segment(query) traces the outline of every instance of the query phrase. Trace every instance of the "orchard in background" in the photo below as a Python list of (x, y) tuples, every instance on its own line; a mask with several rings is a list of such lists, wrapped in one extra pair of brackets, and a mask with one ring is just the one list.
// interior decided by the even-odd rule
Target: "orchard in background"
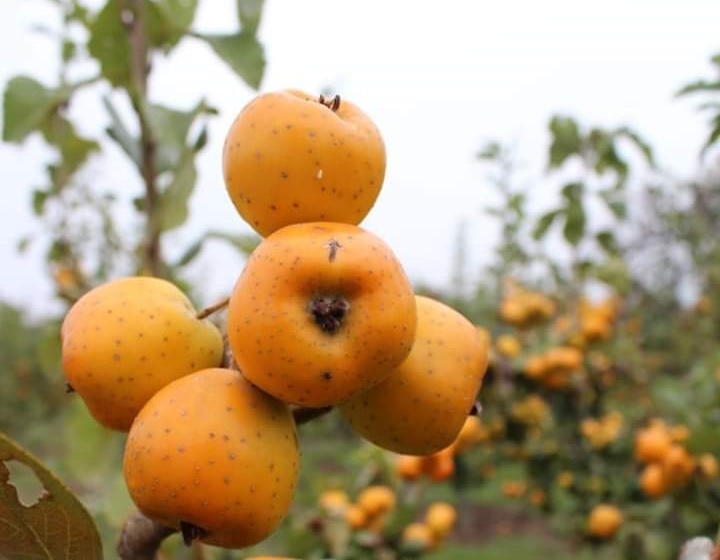
[[(695, 177), (682, 181), (665, 174), (649, 143), (632, 129), (585, 126), (566, 114), (550, 119), (547, 173), (530, 181), (520, 176), (513, 152), (501, 143), (489, 143), (478, 155), (499, 203), (488, 210), (503, 232), (493, 263), (478, 273), (466, 269), (463, 248), (476, 243), (460, 229), (456, 249), (457, 259), (453, 285), (445, 291), (415, 285), (414, 293), (444, 303), (477, 327), (476, 335), (490, 344), (492, 354), (482, 390), (466, 388), (467, 403), (477, 400), (476, 415), (453, 421), (454, 438), (432, 454), (409, 455), (363, 442), (352, 429), (353, 410), (294, 409), (302, 464), (292, 507), (275, 532), (256, 546), (233, 552), (199, 544), (197, 529), (189, 528), (185, 540), (135, 514), (121, 472), (125, 435), (108, 430), (93, 420), (77, 394), (66, 393), (58, 334), (62, 317), (34, 325), (7, 304), (0, 307), (0, 322), (5, 326), (0, 355), (5, 371), (0, 388), (7, 397), (0, 410), (2, 431), (32, 450), (39, 460), (4, 435), (0, 440), (0, 512), (22, 530), (10, 538), (0, 533), (0, 554), (33, 553), (32, 528), (40, 511), (49, 521), (48, 548), (65, 549), (57, 528), (70, 519), (74, 559), (111, 557), (125, 523), (148, 527), (164, 558), (435, 558), (518, 557), (545, 554), (560, 558), (676, 558), (688, 539), (709, 558), (720, 515), (719, 434), (720, 330), (720, 182), (717, 165), (720, 119), (718, 111), (720, 56), (712, 58), (713, 77), (693, 82), (678, 93), (702, 98), (711, 121)], [(245, 258), (261, 243), (257, 236), (212, 230), (183, 247), (170, 247), (166, 235), (186, 224), (197, 173), (195, 159), (207, 142), (207, 122), (217, 113), (204, 99), (188, 109), (166, 105), (149, 90), (151, 72), (183, 41), (204, 41), (252, 90), (260, 87), (264, 66), (263, 48), (256, 38), (263, 2), (238, 1), (238, 30), (226, 35), (202, 35), (191, 29), (197, 2), (106, 2), (96, 11), (75, 0), (57, 2), (63, 26), (57, 37), (62, 63), (57, 82), (46, 86), (30, 76), (18, 76), (4, 86), (3, 141), (20, 144), (33, 136), (48, 144), (47, 182), (29, 194), (41, 234), (20, 240), (21, 249), (32, 243), (43, 245), (58, 297), (69, 307), (94, 287), (120, 277), (140, 275), (168, 279), (190, 298), (170, 298), (184, 312), (204, 308), (203, 286), (191, 281), (188, 268), (210, 242), (226, 242)], [(139, 190), (128, 196), (127, 184), (102, 190), (81, 172), (90, 162), (99, 167), (111, 144), (137, 172)], [(82, 90), (106, 112), (107, 127), (93, 136), (70, 108)], [(373, 157), (374, 173), (364, 179), (382, 183), (385, 155)], [(386, 435), (366, 417), (360, 423), (380, 442)], [(394, 402), (382, 411), (405, 405), (403, 413), (423, 417), (409, 402)], [(355, 209), (358, 222), (370, 209), (378, 192), (364, 192), (369, 210)], [(307, 162), (317, 181), (330, 178), (311, 161)], [(332, 111), (336, 97), (324, 94), (320, 108)], [(209, 320), (222, 328), (225, 315), (214, 308)], [(554, 194), (543, 207), (535, 198), (538, 192)], [(231, 197), (236, 206), (247, 206), (246, 198)], [(131, 213), (134, 224), (118, 218)]]

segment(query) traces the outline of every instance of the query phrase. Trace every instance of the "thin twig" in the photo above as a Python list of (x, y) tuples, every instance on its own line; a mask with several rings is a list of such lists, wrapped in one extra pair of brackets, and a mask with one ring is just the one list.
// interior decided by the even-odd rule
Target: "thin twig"
[(202, 320), (218, 311), (223, 309), (228, 306), (231, 297), (227, 297), (222, 300), (203, 309), (197, 313), (196, 318)]

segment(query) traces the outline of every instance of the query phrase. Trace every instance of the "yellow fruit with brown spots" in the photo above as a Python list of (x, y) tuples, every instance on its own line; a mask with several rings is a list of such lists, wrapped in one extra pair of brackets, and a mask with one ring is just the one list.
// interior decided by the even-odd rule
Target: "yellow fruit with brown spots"
[(94, 288), (79, 299), (65, 316), (61, 330), (63, 369), (68, 383), (82, 398), (95, 419), (108, 428), (126, 431), (141, 408), (157, 391), (175, 379), (199, 370), (220, 365), (223, 354), (223, 340), (219, 331), (209, 320), (198, 320), (191, 301), (172, 283), (152, 277), (129, 277), (112, 281)]
[(228, 321), (228, 337), (235, 359), (246, 377), (261, 389), (286, 402), (312, 407), (333, 405), (350, 398), (384, 380), (409, 353), (415, 337), (416, 321), (416, 305), (412, 286), (400, 263), (391, 250), (379, 237), (356, 226), (338, 223), (308, 223), (288, 226), (267, 237), (253, 252), (237, 282), (229, 302)]
[(417, 296), (417, 330), (414, 344), (408, 357), (380, 384), (340, 405), (341, 412), (357, 433), (382, 448), (404, 454), (425, 455), (434, 453), (451, 444), (460, 432), (477, 396), (488, 362), (488, 347), (485, 340), (480, 337), (475, 326), (459, 313), (445, 304), (425, 296)]
[(238, 212), (259, 234), (266, 236), (284, 226), (296, 223), (327, 221), (359, 224), (374, 205), (383, 184), (386, 165), (385, 147), (379, 131), (371, 119), (356, 105), (338, 97), (327, 100), (295, 90), (284, 90), (260, 94), (241, 110), (228, 131), (223, 152), (223, 170), (227, 191)]
[(623, 524), (623, 514), (616, 506), (609, 504), (599, 504), (592, 509), (588, 517), (587, 524), (587, 530), (592, 536), (603, 539), (608, 539), (613, 537)]
[(150, 518), (170, 527), (192, 526), (201, 542), (228, 548), (240, 548), (260, 542), (274, 530), (287, 513), (295, 491), (299, 468), (299, 454), (294, 420), (287, 405), (258, 390), (234, 370), (213, 367), (178, 379), (159, 391), (142, 409), (129, 432), (124, 457), (123, 471), (130, 496), (140, 511)]

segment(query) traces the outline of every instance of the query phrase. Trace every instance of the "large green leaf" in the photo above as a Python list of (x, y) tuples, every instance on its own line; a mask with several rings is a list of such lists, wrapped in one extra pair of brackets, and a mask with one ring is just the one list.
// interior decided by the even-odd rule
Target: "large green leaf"
[[(102, 549), (99, 535), (91, 517), (77, 498), (49, 471), (36, 459), (10, 439), (0, 433), (0, 558), (10, 560), (55, 560), (59, 559), (76, 560), (102, 560)], [(44, 490), (38, 501), (29, 507), (19, 502), (17, 489), (10, 482), (9, 461), (15, 461), (24, 465), (32, 471), (42, 485)]]
[(120, 87), (129, 85), (131, 81), (130, 50), (129, 34), (121, 18), (122, 7), (123, 3), (116, 0), (107, 0), (104, 6), (89, 25), (90, 36), (87, 47), (90, 55), (99, 62), (103, 76), (108, 79), (113, 86)]
[(621, 127), (616, 131), (616, 135), (624, 137), (630, 141), (641, 151), (647, 161), (651, 166), (655, 166), (655, 161), (653, 151), (651, 145), (635, 131), (628, 127)]
[(197, 174), (194, 159), (194, 154), (191, 150), (187, 150), (183, 160), (177, 168), (170, 184), (163, 192), (160, 202), (160, 226), (163, 231), (168, 231), (183, 225), (189, 216), (189, 200), (196, 184)]
[(26, 76), (18, 76), (11, 79), (6, 86), (3, 99), (3, 140), (7, 142), (22, 143), (29, 134), (40, 128), (47, 117), (61, 99), (56, 91), (47, 88), (33, 78)]
[(549, 167), (559, 167), (567, 158), (580, 153), (582, 145), (579, 128), (577, 123), (572, 117), (566, 117), (556, 116), (551, 119), (549, 126), (552, 138), (550, 149), (550, 158)]
[(197, 7), (197, 0), (156, 0), (145, 2), (146, 27), (151, 44), (167, 53), (171, 51), (188, 32), (193, 22)]
[(236, 4), (238, 16), (240, 22), (243, 30), (253, 35), (256, 35), (262, 15), (264, 0), (236, 0)]
[(227, 35), (207, 35), (201, 34), (197, 36), (206, 41), (221, 59), (241, 78), (251, 87), (255, 89), (259, 88), (265, 70), (265, 58), (263, 48), (253, 33), (243, 30), (238, 33)]
[(156, 146), (156, 169), (158, 173), (173, 170), (179, 166), (186, 150), (186, 141), (192, 125), (200, 114), (217, 114), (216, 110), (206, 105), (204, 101), (200, 101), (191, 111), (182, 111), (164, 106), (155, 104), (147, 106), (147, 113), (151, 129)]
[(204, 245), (208, 240), (215, 239), (224, 241), (228, 243), (244, 256), (248, 256), (257, 246), (260, 242), (260, 238), (253, 234), (234, 234), (218, 231), (209, 231), (190, 245), (173, 266), (180, 267), (186, 266), (192, 262), (200, 253)]
[(703, 154), (713, 145), (720, 139), (720, 114), (717, 114), (712, 121), (712, 128), (710, 134), (707, 139), (702, 149)]
[(709, 92), (720, 91), (720, 81), (712, 81), (698, 80), (698, 81), (690, 83), (685, 86), (679, 90), (676, 94), (676, 96), (682, 96), (690, 93), (705, 92)]

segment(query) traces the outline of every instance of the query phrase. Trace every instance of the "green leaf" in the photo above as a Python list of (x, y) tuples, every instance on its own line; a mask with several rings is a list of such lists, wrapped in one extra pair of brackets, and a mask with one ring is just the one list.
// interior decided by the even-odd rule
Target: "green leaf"
[(535, 240), (539, 240), (543, 238), (546, 234), (554, 222), (561, 212), (560, 210), (555, 210), (548, 212), (539, 218), (533, 230), (532, 235)]
[[(76, 560), (102, 560), (102, 549), (99, 535), (90, 515), (77, 498), (48, 470), (30, 454), (4, 435), (0, 433), (0, 525), (4, 528), (0, 533), (0, 557), (20, 560), (34, 558), (46, 559), (69, 558)], [(31, 506), (25, 506), (19, 503), (17, 489), (10, 482), (9, 461), (18, 462), (28, 467), (43, 486), (44, 491), (39, 500)]]
[(584, 189), (584, 185), (581, 183), (569, 183), (564, 185), (561, 191), (562, 196), (569, 202), (578, 201), (581, 199)]
[(46, 121), (42, 130), (47, 142), (57, 147), (60, 153), (60, 162), (55, 168), (61, 176), (55, 176), (54, 179), (58, 187), (62, 187), (67, 181), (70, 175), (76, 172), (88, 158), (92, 152), (99, 150), (99, 144), (93, 140), (82, 137), (77, 133), (73, 124), (60, 114), (55, 114)]
[(175, 172), (172, 180), (168, 187), (163, 191), (160, 203), (160, 226), (163, 231), (168, 231), (183, 225), (189, 216), (189, 200), (195, 186), (197, 175), (192, 151), (187, 151), (184, 158)]
[(483, 147), (477, 155), (478, 159), (491, 161), (495, 160), (499, 157), (502, 152), (502, 149), (499, 143), (495, 142), (489, 142)]
[(609, 230), (604, 230), (596, 233), (596, 239), (599, 245), (609, 254), (613, 255), (617, 255), (619, 251), (616, 239), (614, 234)]
[(145, 2), (146, 26), (151, 45), (162, 50), (166, 53), (170, 52), (189, 31), (195, 16), (197, 5), (197, 0), (157, 0)]
[(87, 46), (89, 54), (99, 62), (102, 74), (113, 86), (118, 87), (128, 86), (131, 82), (130, 51), (129, 34), (121, 19), (122, 3), (115, 0), (108, 0), (90, 24), (88, 29), (90, 34)]
[(178, 268), (186, 266), (189, 264), (200, 254), (206, 240), (205, 235), (190, 245), (176, 262), (174, 265), (175, 268)]
[(3, 140), (7, 142), (22, 143), (29, 134), (39, 129), (47, 117), (61, 99), (55, 91), (47, 88), (34, 79), (27, 76), (16, 76), (9, 81), (4, 92), (3, 105)]
[(681, 96), (689, 94), (689, 93), (704, 92), (720, 91), (720, 81), (711, 82), (703, 80), (698, 80), (698, 81), (690, 83), (685, 86), (676, 93), (676, 96)]
[(236, 249), (245, 256), (249, 256), (260, 243), (260, 238), (255, 235), (232, 234), (225, 232), (215, 230), (208, 232), (207, 237), (225, 241)]
[(637, 132), (628, 127), (622, 127), (616, 131), (616, 134), (629, 140), (640, 150), (649, 164), (654, 167), (656, 165), (652, 148), (649, 143), (642, 138)]
[(580, 241), (584, 235), (585, 231), (586, 219), (584, 208), (579, 198), (568, 199), (568, 203), (565, 208), (565, 224), (563, 230), (563, 234), (565, 238), (571, 245), (576, 246)]
[(243, 30), (255, 36), (257, 33), (263, 10), (264, 0), (236, 0), (237, 14)]
[(173, 170), (180, 165), (186, 151), (186, 141), (191, 127), (198, 115), (206, 113), (211, 113), (215, 110), (207, 106), (204, 101), (200, 101), (191, 111), (182, 111), (159, 105), (148, 105), (147, 113), (156, 147), (156, 168), (158, 173)]
[(265, 58), (263, 48), (256, 38), (254, 34), (246, 31), (240, 31), (239, 33), (228, 35), (198, 35), (198, 37), (206, 41), (219, 57), (241, 78), (253, 89), (259, 88), (265, 70)]
[(606, 204), (608, 208), (617, 219), (624, 220), (627, 216), (627, 207), (621, 195), (617, 190), (612, 189), (608, 190), (599, 191), (599, 196)]
[(710, 134), (703, 147), (700, 154), (705, 154), (708, 149), (716, 142), (720, 139), (720, 114), (713, 119), (713, 127)]
[(141, 147), (138, 139), (132, 136), (122, 120), (119, 113), (115, 108), (108, 96), (104, 96), (102, 100), (110, 118), (111, 124), (106, 128), (106, 132), (111, 139), (116, 142), (121, 149), (126, 153), (135, 164), (138, 169), (141, 169), (142, 165)]
[(36, 216), (41, 216), (44, 211), (44, 206), (48, 196), (47, 192), (39, 189), (33, 190), (32, 199), (32, 205), (33, 211)]
[(552, 137), (550, 149), (550, 157), (549, 168), (558, 167), (569, 157), (580, 154), (582, 145), (579, 128), (577, 123), (573, 118), (556, 116), (551, 119), (549, 126)]

